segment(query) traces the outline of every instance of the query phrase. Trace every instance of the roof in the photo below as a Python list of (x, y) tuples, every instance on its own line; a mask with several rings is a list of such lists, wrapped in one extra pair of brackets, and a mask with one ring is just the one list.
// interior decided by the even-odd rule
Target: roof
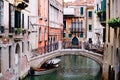
[(76, 0), (72, 2), (66, 2), (64, 3), (64, 7), (69, 6), (92, 6), (90, 5), (94, 6), (94, 0)]

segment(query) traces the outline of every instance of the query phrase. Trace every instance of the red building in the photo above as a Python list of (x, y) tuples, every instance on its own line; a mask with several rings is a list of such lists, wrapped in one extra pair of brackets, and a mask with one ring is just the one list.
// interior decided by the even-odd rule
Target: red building
[(39, 19), (39, 39), (38, 44), (39, 42), (38, 46), (39, 50), (38, 49), (39, 53), (43, 54), (41, 53), (44, 53), (49, 52), (57, 49), (58, 47), (58, 41), (59, 43), (62, 39), (62, 35), (63, 23), (63, 0), (39, 0), (38, 8), (39, 7), (38, 13), (40, 18)]

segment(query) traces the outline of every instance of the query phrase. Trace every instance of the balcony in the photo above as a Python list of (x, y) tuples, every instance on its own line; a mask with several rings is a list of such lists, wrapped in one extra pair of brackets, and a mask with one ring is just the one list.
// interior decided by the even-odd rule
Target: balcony
[(24, 9), (27, 7), (28, 7), (29, 0), (16, 0), (15, 2), (15, 6), (17, 6), (17, 8)]
[(82, 28), (72, 28), (70, 29), (71, 33), (83, 33), (84, 31), (84, 29)]
[(20, 28), (15, 28), (15, 29), (14, 41), (18, 42), (16, 41), (21, 41), (22, 38), (23, 40), (23, 35), (20, 33), (22, 33), (22, 29)]
[(101, 11), (97, 12), (97, 15), (99, 18), (101, 25), (104, 26), (106, 25), (106, 11)]

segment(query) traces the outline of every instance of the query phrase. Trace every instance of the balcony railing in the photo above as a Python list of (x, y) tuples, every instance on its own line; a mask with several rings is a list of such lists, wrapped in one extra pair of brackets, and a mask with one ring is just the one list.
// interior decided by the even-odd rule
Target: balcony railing
[(15, 31), (14, 27), (10, 27), (12, 28), (9, 28), (9, 33), (14, 33)]
[(22, 38), (23, 40), (22, 29), (20, 28), (15, 28), (15, 32), (14, 39), (16, 41), (20, 41)]
[(101, 46), (89, 43), (83, 42), (85, 43), (80, 42), (79, 41), (77, 45), (75, 45), (71, 42), (63, 42), (62, 45), (64, 49), (83, 49), (97, 53), (102, 54), (103, 54), (104, 48), (103, 50), (103, 46)]
[(84, 31), (84, 29), (82, 28), (72, 28), (70, 29), (71, 33), (83, 33)]

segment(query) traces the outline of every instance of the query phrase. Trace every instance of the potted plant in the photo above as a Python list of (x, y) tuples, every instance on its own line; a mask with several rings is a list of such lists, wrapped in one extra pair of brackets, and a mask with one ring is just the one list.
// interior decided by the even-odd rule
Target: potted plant
[(101, 16), (101, 12), (100, 11), (96, 11), (98, 12), (96, 13), (99, 18)]
[(113, 28), (115, 28), (120, 27), (120, 18), (113, 18), (109, 20), (108, 21), (108, 25)]
[(22, 31), (22, 29), (20, 28), (16, 28), (15, 33), (16, 34), (20, 34)]

